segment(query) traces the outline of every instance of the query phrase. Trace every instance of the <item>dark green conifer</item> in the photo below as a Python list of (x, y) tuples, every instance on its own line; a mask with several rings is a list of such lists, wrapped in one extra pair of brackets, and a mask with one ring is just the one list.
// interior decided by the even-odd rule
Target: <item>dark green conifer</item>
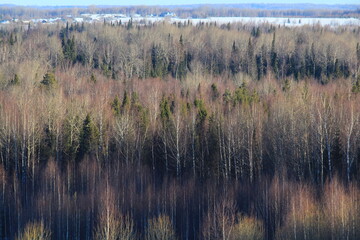
[(78, 156), (80, 160), (85, 155), (90, 153), (95, 150), (98, 143), (99, 132), (98, 129), (92, 120), (90, 114), (87, 114), (83, 122), (82, 128), (80, 136), (80, 141), (79, 152)]

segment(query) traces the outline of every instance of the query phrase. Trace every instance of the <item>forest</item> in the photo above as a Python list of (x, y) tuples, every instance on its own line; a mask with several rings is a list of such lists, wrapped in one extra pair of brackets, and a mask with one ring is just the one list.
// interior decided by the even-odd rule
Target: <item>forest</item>
[(15, 23), (0, 25), (0, 239), (50, 239), (163, 240), (312, 239), (360, 239), (360, 26), (329, 27), (316, 25), (289, 28), (264, 24), (258, 25), (235, 23), (221, 25), (214, 23), (134, 23), (130, 21), (124, 24), (116, 23), (51, 24), (25, 25)]

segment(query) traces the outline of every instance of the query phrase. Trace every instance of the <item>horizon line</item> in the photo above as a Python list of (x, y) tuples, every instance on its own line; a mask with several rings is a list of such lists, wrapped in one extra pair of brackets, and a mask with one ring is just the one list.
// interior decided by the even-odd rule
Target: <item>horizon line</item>
[(257, 2), (250, 2), (248, 3), (213, 3), (183, 4), (179, 3), (179, 4), (131, 4), (124, 5), (110, 4), (100, 4), (78, 5), (71, 5), (67, 4), (61, 5), (60, 4), (54, 5), (40, 5), (36, 4), (28, 5), (5, 3), (0, 4), (0, 7), (94, 7), (92, 6), (99, 7), (121, 7), (144, 6), (157, 6), (161, 7), (192, 6), (226, 6), (233, 5), (231, 6), (242, 5), (278, 5), (287, 6), (300, 5), (304, 4), (312, 6), (360, 6), (360, 3), (312, 3), (308, 2), (290, 3), (281, 3), (275, 2), (271, 3)]

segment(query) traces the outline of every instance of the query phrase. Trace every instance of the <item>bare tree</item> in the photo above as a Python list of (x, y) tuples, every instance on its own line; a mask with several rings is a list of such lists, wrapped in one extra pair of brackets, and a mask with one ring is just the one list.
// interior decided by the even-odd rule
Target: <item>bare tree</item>
[(25, 228), (23, 232), (17, 239), (22, 240), (35, 240), (33, 239), (42, 240), (50, 240), (51, 238), (51, 232), (47, 229), (45, 227), (43, 223), (44, 222), (35, 222), (33, 223), (28, 223), (25, 227)]
[(153, 218), (149, 220), (145, 239), (148, 240), (174, 240), (176, 239), (175, 232), (169, 217), (165, 215), (160, 215), (160, 216)]
[(121, 214), (116, 204), (114, 191), (109, 185), (105, 185), (104, 193), (100, 196), (102, 197), (101, 201), (99, 217), (99, 221), (96, 229), (95, 230), (95, 238), (100, 240), (131, 240), (135, 239), (134, 229), (134, 225), (132, 219), (128, 216)]

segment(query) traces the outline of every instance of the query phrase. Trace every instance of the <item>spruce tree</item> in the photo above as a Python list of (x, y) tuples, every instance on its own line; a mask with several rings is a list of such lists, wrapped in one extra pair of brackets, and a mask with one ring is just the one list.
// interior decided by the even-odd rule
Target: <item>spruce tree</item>
[(127, 110), (129, 110), (130, 106), (130, 99), (127, 93), (127, 91), (124, 91), (124, 94), (121, 106), (122, 111)]
[(234, 41), (232, 47), (232, 49), (231, 53), (229, 66), (230, 70), (233, 75), (238, 74), (236, 73), (240, 72), (240, 61), (239, 50)]
[(78, 153), (79, 161), (85, 155), (90, 153), (94, 150), (95, 150), (98, 143), (98, 138), (99, 134), (98, 130), (96, 126), (93, 122), (91, 118), (90, 114), (87, 114), (83, 122), (81, 134), (80, 138), (80, 142), (79, 155)]
[(171, 114), (170, 107), (168, 99), (169, 98), (163, 97), (160, 103), (160, 116), (162, 121), (164, 125), (170, 120)]
[(11, 84), (12, 85), (19, 85), (20, 84), (20, 80), (18, 75), (16, 74), (15, 73), (13, 80), (12, 78), (10, 82)]
[(15, 40), (12, 32), (10, 35), (9, 42), (11, 46), (15, 44)]
[(277, 54), (275, 48), (275, 42), (276, 36), (274, 31), (273, 38), (271, 48), (270, 56), (270, 60), (272, 68), (274, 73), (277, 74), (278, 72), (278, 63)]
[(120, 109), (121, 111), (121, 106), (120, 101), (117, 95), (112, 102), (111, 105), (111, 107), (115, 115), (115, 116), (119, 116), (121, 112)]
[(97, 81), (97, 80), (94, 74), (92, 72), (90, 79), (90, 80), (92, 83), (96, 83)]
[(45, 74), (42, 81), (40, 82), (45, 88), (50, 89), (56, 86), (57, 82), (57, 81), (55, 77), (54, 73), (50, 72)]

